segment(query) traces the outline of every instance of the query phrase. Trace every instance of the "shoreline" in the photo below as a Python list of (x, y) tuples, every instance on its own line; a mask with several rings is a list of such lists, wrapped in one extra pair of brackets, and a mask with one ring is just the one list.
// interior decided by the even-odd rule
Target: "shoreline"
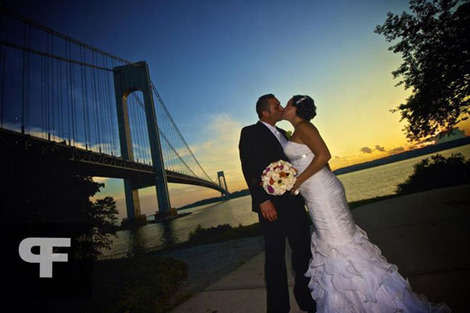
[(162, 223), (170, 221), (192, 214), (192, 212), (184, 212), (182, 213), (178, 213), (177, 215), (173, 216), (168, 216), (164, 218), (156, 218), (152, 220), (147, 220), (147, 224), (151, 224)]
[(344, 167), (335, 170), (332, 172), (336, 175), (340, 175), (353, 172), (397, 162), (429, 154), (434, 154), (446, 150), (468, 145), (470, 144), (470, 136), (447, 142), (427, 146), (422, 148), (406, 151), (381, 158)]
[[(234, 234), (221, 234), (221, 237), (226, 237), (226, 239), (216, 239), (211, 235), (207, 236), (206, 240), (195, 242), (186, 241), (174, 243), (173, 245), (149, 250), (144, 252), (145, 255), (161, 254), (170, 253), (177, 250), (186, 249), (197, 248), (198, 246), (215, 244), (233, 240), (240, 240), (246, 238), (252, 238), (258, 236), (253, 234), (259, 224), (258, 222), (252, 224), (243, 226), (240, 228), (232, 227)], [(382, 201), (398, 197), (405, 196), (398, 194), (392, 194), (383, 196), (350, 202), (348, 204), (351, 211), (352, 211), (361, 206), (367, 205), (375, 202)], [(97, 262), (113, 259), (124, 259), (128, 258), (128, 255), (123, 255), (119, 252), (120, 257), (114, 257), (111, 255), (98, 259)], [(211, 227), (215, 228), (221, 226), (221, 224), (217, 225)], [(130, 229), (123, 229), (124, 231)]]
[[(470, 145), (470, 136), (469, 136), (451, 141), (433, 145), (431, 145), (421, 148), (403, 152), (365, 162), (360, 163), (336, 169), (332, 172), (337, 176), (377, 167), (402, 161), (429, 154), (433, 154), (450, 149), (461, 147), (466, 145)], [(250, 194), (248, 188), (234, 192), (231, 197), (216, 197), (200, 200), (190, 204), (177, 208), (177, 211), (189, 209), (209, 204), (217, 204), (217, 203), (245, 196)]]

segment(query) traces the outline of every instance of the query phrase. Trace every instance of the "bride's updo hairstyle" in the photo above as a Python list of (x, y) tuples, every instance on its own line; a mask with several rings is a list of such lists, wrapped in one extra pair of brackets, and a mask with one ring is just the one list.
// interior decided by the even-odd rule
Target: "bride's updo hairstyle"
[(315, 117), (316, 115), (316, 107), (312, 98), (306, 95), (304, 96), (300, 95), (296, 95), (292, 97), (292, 105), (296, 107), (297, 108), (296, 113), (296, 115), (303, 119), (307, 121), (309, 121)]

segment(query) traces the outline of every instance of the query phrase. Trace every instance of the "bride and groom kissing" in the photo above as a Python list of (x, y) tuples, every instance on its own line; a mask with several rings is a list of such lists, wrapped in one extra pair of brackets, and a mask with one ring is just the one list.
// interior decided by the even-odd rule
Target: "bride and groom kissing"
[[(267, 94), (260, 97), (256, 103), (256, 110), (259, 120), (256, 124), (244, 127), (241, 131), (239, 149), (242, 170), (252, 198), (252, 210), (258, 214), (265, 242), (265, 256), (266, 308), (268, 313), (290, 311), (285, 254), (286, 237), (292, 252), (291, 258), (295, 281), (293, 292), (300, 309), (307, 312), (331, 313), (406, 312), (451, 312), (445, 304), (434, 305), (421, 296), (413, 293), (407, 280), (401, 276), (395, 265), (388, 263), (376, 246), (368, 240), (367, 233), (355, 223), (348, 206), (343, 185), (331, 171), (328, 165), (330, 153), (317, 128), (310, 122), (316, 115), (316, 107), (313, 99), (306, 95), (293, 95), (284, 109), (274, 94)], [(273, 195), (265, 191), (260, 183), (263, 171), (269, 164), (280, 160), (291, 163), (299, 173), (291, 190), (281, 195)], [(294, 132), (289, 140), (285, 131), (274, 125), (281, 120), (288, 120), (294, 128)], [(313, 231), (311, 235), (306, 208), (313, 224)]]

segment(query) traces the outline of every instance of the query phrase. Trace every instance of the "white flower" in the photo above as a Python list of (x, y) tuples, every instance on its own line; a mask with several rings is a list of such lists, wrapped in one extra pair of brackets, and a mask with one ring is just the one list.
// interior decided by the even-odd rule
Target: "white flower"
[(267, 193), (274, 195), (283, 195), (286, 191), (291, 190), (296, 180), (295, 176), (297, 171), (290, 163), (283, 160), (279, 160), (270, 164), (263, 170), (261, 179), (263, 187)]

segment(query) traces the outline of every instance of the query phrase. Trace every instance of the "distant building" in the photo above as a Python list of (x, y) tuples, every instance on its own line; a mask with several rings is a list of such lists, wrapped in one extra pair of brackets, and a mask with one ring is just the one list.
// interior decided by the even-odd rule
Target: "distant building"
[(447, 132), (444, 132), (440, 134), (435, 137), (436, 143), (437, 144), (438, 144), (466, 137), (464, 131), (459, 129), (460, 128), (454, 128)]

